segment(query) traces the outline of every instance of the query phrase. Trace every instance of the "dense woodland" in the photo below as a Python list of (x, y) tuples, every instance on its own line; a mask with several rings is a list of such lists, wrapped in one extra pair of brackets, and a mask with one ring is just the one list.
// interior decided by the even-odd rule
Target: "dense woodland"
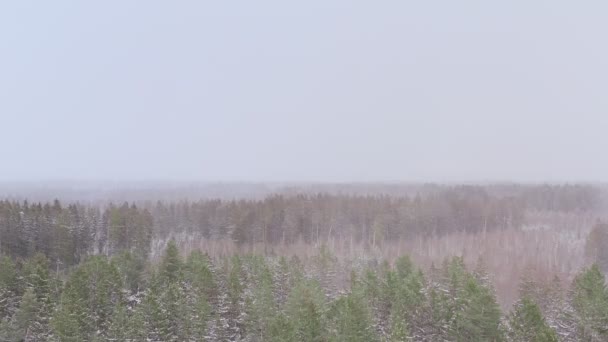
[[(608, 270), (608, 225), (598, 221), (588, 235), (585, 250), (590, 263), (573, 277), (539, 283), (533, 276), (519, 279), (519, 300), (507, 307), (499, 305), (492, 280), (482, 258), (473, 268), (460, 257), (444, 259), (422, 270), (405, 255), (395, 260), (385, 260), (372, 253), (395, 241), (457, 233), (468, 234), (524, 229), (533, 213), (556, 213), (560, 215), (602, 215), (604, 191), (590, 186), (564, 186), (426, 186), (416, 193), (395, 195), (344, 193), (280, 193), (257, 199), (214, 199), (170, 201), (102, 202), (36, 202), (5, 200), (0, 202), (0, 341), (431, 341), (608, 341), (608, 294), (604, 275)], [(197, 235), (210, 240), (231, 240), (245, 251), (250, 244), (269, 245), (268, 254), (209, 255), (206, 250), (182, 251), (171, 237), (178, 235)], [(326, 243), (332, 240), (355, 241), (370, 251), (354, 258), (337, 257)], [(296, 244), (309, 244), (315, 251), (313, 256), (275, 255), (271, 246)], [(154, 241), (165, 241), (159, 259), (150, 259)]]
[[(198, 250), (182, 258), (175, 243), (170, 241), (159, 264), (151, 264), (126, 251), (110, 257), (89, 256), (67, 274), (57, 273), (49, 269), (49, 261), (42, 253), (24, 260), (14, 261), (7, 257), (0, 258), (0, 341), (319, 341), (556, 341), (605, 341), (608, 337), (608, 295), (604, 276), (596, 265), (582, 270), (571, 284), (565, 285), (558, 279), (543, 285), (524, 279), (520, 283), (520, 298), (509, 312), (501, 312), (482, 260), (474, 270), (467, 269), (460, 258), (454, 258), (424, 273), (404, 255), (392, 265), (370, 259), (339, 261), (323, 246), (313, 258), (305, 260), (246, 255), (212, 260)], [(335, 284), (346, 283), (339, 290)]]
[(210, 200), (169, 202), (107, 203), (96, 205), (73, 203), (62, 204), (59, 200), (43, 203), (20, 202), (8, 200), (0, 201), (0, 253), (14, 258), (26, 258), (42, 252), (54, 266), (65, 267), (77, 264), (87, 255), (96, 254), (111, 255), (121, 251), (129, 251), (145, 257), (150, 251), (150, 243), (153, 238), (166, 238), (178, 233), (196, 234), (209, 239), (230, 239), (241, 245), (254, 243), (275, 244), (288, 244), (300, 241), (318, 244), (331, 239), (356, 241), (371, 247), (381, 246), (383, 242), (410, 238), (422, 235), (440, 235), (456, 231), (475, 232), (519, 227), (525, 223), (526, 212), (538, 210), (564, 212), (592, 211), (601, 205), (599, 190), (588, 186), (566, 186), (508, 187), (497, 188), (476, 186), (442, 187), (426, 187), (423, 193), (410, 196), (315, 194), (272, 195), (258, 200)]

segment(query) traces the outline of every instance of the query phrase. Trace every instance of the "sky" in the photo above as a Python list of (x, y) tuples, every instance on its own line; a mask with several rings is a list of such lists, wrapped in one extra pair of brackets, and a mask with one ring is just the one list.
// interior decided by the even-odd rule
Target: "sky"
[(115, 1), (23, 1), (5, 1), (0, 4), (0, 181), (89, 180), (149, 180), (357, 182), (416, 181), (450, 182), (455, 181), (608, 181), (608, 1), (343, 1), (321, 0), (297, 1)]

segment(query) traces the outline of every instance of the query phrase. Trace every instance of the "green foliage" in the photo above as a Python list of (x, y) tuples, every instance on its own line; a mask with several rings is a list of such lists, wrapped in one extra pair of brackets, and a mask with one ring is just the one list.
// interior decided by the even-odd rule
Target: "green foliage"
[(177, 341), (202, 340), (205, 335), (208, 318), (210, 310), (205, 291), (205, 286), (213, 286), (212, 279), (207, 279), (206, 266), (200, 256), (192, 255), (187, 264), (183, 264), (174, 240), (168, 244), (158, 269), (150, 281), (151, 285), (146, 294), (144, 301), (131, 318), (131, 324), (142, 327), (148, 339), (167, 341)]
[(253, 273), (255, 285), (251, 292), (251, 296), (247, 301), (247, 331), (249, 336), (258, 341), (265, 341), (269, 333), (270, 327), (273, 323), (278, 308), (273, 295), (272, 287), (273, 279), (270, 271), (263, 258), (253, 258)]
[(349, 341), (358, 342), (377, 341), (378, 339), (373, 330), (373, 325), (370, 313), (367, 308), (367, 304), (362, 291), (356, 288), (354, 291), (340, 298), (333, 303), (327, 315), (331, 319), (330, 338), (331, 341), (349, 342)]
[(19, 290), (18, 274), (14, 262), (8, 257), (4, 256), (0, 256), (0, 317), (6, 317), (11, 315), (16, 308), (16, 304), (18, 296)]
[(306, 341), (317, 342), (324, 341), (326, 335), (325, 308), (324, 296), (318, 283), (310, 281), (299, 284), (294, 288), (289, 297), (286, 306), (286, 313), (289, 319), (290, 325), (293, 329), (292, 341)]
[(461, 293), (463, 299), (460, 305), (461, 314), (456, 316), (455, 327), (455, 335), (457, 340), (462, 341), (500, 341), (504, 338), (503, 333), (500, 327), (501, 314), (499, 306), (490, 288), (482, 287), (475, 278), (469, 275), (466, 280)]
[(583, 331), (583, 335), (592, 338), (608, 338), (608, 291), (606, 287), (604, 275), (600, 271), (598, 265), (594, 265), (588, 269), (581, 272), (575, 279), (573, 283), (573, 297), (572, 299), (573, 305), (580, 318), (580, 324)]
[(228, 284), (228, 295), (230, 300), (233, 305), (237, 305), (242, 296), (244, 289), (244, 277), (242, 274), (242, 263), (240, 257), (236, 255), (232, 257), (230, 266)]
[(125, 251), (112, 257), (111, 261), (114, 267), (117, 269), (122, 282), (127, 289), (132, 293), (136, 293), (145, 286), (144, 281), (144, 271), (147, 261), (141, 257), (128, 251)]
[(109, 246), (112, 253), (118, 253), (124, 251), (131, 252), (142, 258), (146, 258), (149, 252), (152, 235), (153, 217), (147, 210), (140, 210), (133, 204), (124, 203), (122, 206), (118, 207), (111, 205), (107, 210), (105, 214), (108, 234)]
[(482, 284), (477, 274), (468, 273), (462, 258), (454, 258), (445, 261), (436, 286), (431, 287), (429, 293), (428, 306), (424, 308), (427, 315), (427, 320), (424, 324), (430, 326), (427, 330), (442, 338), (457, 341), (500, 341), (504, 339), (504, 335), (501, 329), (501, 312), (490, 284)]
[(407, 323), (401, 318), (396, 316), (391, 319), (391, 323), (390, 332), (388, 340), (391, 342), (406, 342), (410, 340), (409, 336), (410, 334), (407, 328)]
[(60, 300), (59, 306), (54, 318), (54, 328), (58, 336), (68, 341), (78, 338), (87, 338), (99, 332), (107, 331), (114, 309), (122, 300), (122, 284), (117, 269), (104, 257), (96, 256), (88, 259), (73, 272), (67, 282)]
[[(292, 342), (309, 341), (329, 342), (386, 341), (394, 342), (417, 341), (520, 341), (545, 342), (564, 341), (605, 341), (608, 321), (608, 293), (603, 275), (597, 265), (585, 270), (576, 277), (569, 292), (560, 290), (558, 281), (546, 286), (527, 281), (521, 282), (522, 298), (508, 317), (502, 317), (490, 279), (481, 265), (473, 272), (468, 271), (462, 258), (446, 260), (441, 269), (432, 268), (426, 277), (407, 256), (398, 258), (392, 267), (388, 262), (363, 264), (338, 261), (324, 246), (316, 256), (302, 260), (248, 255), (212, 259), (197, 250), (182, 260), (175, 241), (170, 241), (158, 263), (146, 261), (128, 250), (112, 257), (89, 256), (68, 272), (55, 272), (57, 266), (40, 253), (17, 263), (8, 258), (0, 258), (0, 302), (4, 310), (0, 320), (0, 341), (222, 341), (227, 340)], [(341, 291), (329, 292), (327, 286), (340, 286)], [(343, 269), (337, 265), (354, 265)]]
[(275, 315), (270, 323), (266, 337), (268, 342), (297, 342), (296, 335), (294, 331), (294, 327), (292, 322), (287, 316), (281, 314)]
[(182, 262), (175, 240), (171, 239), (168, 244), (162, 259), (160, 267), (160, 274), (162, 281), (168, 283), (179, 282), (182, 278), (182, 270), (183, 266)]
[(211, 296), (217, 289), (211, 268), (209, 259), (199, 251), (193, 251), (188, 257), (185, 265), (186, 273), (186, 280), (194, 287), (196, 291), (203, 291), (207, 296)]
[(517, 303), (514, 311), (509, 318), (508, 322), (509, 328), (508, 335), (510, 341), (517, 342), (557, 342), (558, 340), (557, 335), (554, 330), (547, 325), (538, 306), (533, 301), (526, 297), (524, 297)]
[(114, 310), (110, 323), (108, 327), (107, 339), (111, 341), (125, 341), (132, 337), (130, 333), (130, 323), (128, 314), (127, 309), (124, 305), (118, 304)]
[(15, 313), (10, 321), (6, 320), (0, 329), (0, 340), (5, 341), (21, 341), (27, 339), (33, 339), (38, 336), (38, 332), (40, 331), (40, 317), (39, 316), (40, 308), (36, 298), (36, 294), (32, 288), (28, 288), (25, 292), (22, 298), (18, 309)]

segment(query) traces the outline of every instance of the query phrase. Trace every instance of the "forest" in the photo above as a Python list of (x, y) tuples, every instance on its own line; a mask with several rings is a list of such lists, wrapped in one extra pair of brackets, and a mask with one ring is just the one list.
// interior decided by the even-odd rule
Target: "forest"
[(0, 205), (0, 341), (608, 341), (608, 292), (605, 281), (608, 270), (608, 225), (604, 223), (606, 189), (591, 185), (425, 185), (387, 194), (382, 188), (323, 187), (282, 189), (259, 197), (210, 198), (170, 200), (154, 197), (119, 203), (116, 198), (100, 198), (93, 201), (56, 200), (35, 202), (7, 197)]

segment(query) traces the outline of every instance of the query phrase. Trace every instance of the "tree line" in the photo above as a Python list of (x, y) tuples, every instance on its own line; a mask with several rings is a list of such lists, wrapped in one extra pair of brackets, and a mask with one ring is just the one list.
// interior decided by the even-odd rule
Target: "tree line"
[(0, 341), (338, 341), (537, 341), (605, 341), (608, 337), (608, 294), (603, 275), (596, 265), (582, 271), (566, 290), (558, 278), (550, 284), (539, 284), (522, 278), (519, 299), (509, 311), (502, 311), (496, 301), (493, 288), (481, 262), (473, 269), (468, 269), (461, 258), (453, 258), (423, 273), (405, 255), (391, 264), (376, 259), (338, 260), (323, 246), (314, 257), (305, 259), (248, 255), (212, 259), (197, 250), (183, 257), (174, 243), (170, 241), (159, 263), (152, 264), (126, 250), (113, 256), (89, 256), (67, 273), (53, 270), (48, 259), (40, 253), (17, 262), (7, 257), (0, 258)]
[(598, 202), (595, 189), (582, 186), (549, 186), (521, 189), (474, 186), (434, 187), (421, 195), (405, 196), (330, 194), (310, 194), (274, 195), (258, 200), (213, 200), (162, 202), (147, 202), (94, 205), (79, 203), (62, 204), (59, 200), (43, 203), (0, 201), (0, 254), (18, 258), (26, 258), (42, 252), (58, 268), (77, 264), (88, 254), (112, 255), (124, 251), (129, 251), (144, 257), (148, 255), (152, 238), (165, 239), (175, 233), (195, 234), (210, 239), (231, 239), (241, 245), (257, 243), (272, 244), (282, 243), (287, 244), (301, 241), (318, 244), (331, 239), (346, 239), (374, 247), (380, 246), (386, 241), (396, 241), (422, 235), (439, 235), (457, 231), (473, 232), (516, 227), (523, 225), (527, 210), (542, 210), (539, 203), (544, 203), (547, 210), (593, 210)]

